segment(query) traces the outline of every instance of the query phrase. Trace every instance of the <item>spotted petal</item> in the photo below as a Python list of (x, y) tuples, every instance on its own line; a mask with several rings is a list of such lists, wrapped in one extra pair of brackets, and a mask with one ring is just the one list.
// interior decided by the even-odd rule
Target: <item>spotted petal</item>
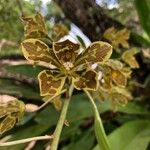
[(123, 106), (127, 104), (128, 101), (132, 99), (132, 97), (128, 90), (124, 89), (125, 88), (113, 87), (111, 93), (110, 92), (110, 97), (113, 102), (117, 102), (119, 104), (123, 105)]
[(25, 25), (24, 30), (26, 39), (27, 38), (43, 38), (47, 36), (47, 31), (45, 25), (43, 16), (39, 13), (38, 13), (34, 16), (22, 17), (23, 22), (24, 20)]
[(135, 57), (134, 55), (138, 53), (138, 50), (135, 48), (131, 48), (133, 49), (130, 49), (124, 52), (121, 57), (124, 62), (128, 64), (131, 68), (139, 68), (139, 66), (138, 62)]
[(88, 70), (84, 70), (80, 72), (78, 72), (76, 77), (73, 77), (73, 84), (75, 88), (79, 90), (84, 89), (96, 91), (98, 87), (98, 77), (97, 73), (93, 70), (87, 69)]
[(78, 57), (76, 61), (75, 66), (78, 66), (82, 64), (89, 63), (102, 63), (108, 60), (110, 57), (112, 53), (112, 46), (109, 44), (105, 42), (99, 41), (95, 42), (94, 42), (84, 51), (86, 52), (84, 52)]
[(68, 29), (65, 25), (61, 24), (55, 24), (52, 30), (52, 34), (51, 37), (53, 41), (57, 41), (61, 39), (63, 37), (68, 34), (69, 30)]
[(4, 117), (5, 116), (9, 115), (13, 113), (14, 115), (14, 113), (18, 113), (20, 117), (24, 114), (25, 109), (25, 105), (22, 101), (16, 100), (12, 100), (6, 103), (0, 103), (0, 118)]
[(55, 66), (59, 67), (59, 62), (57, 62), (57, 58), (56, 58), (54, 53), (53, 53), (52, 49), (49, 48), (45, 43), (40, 40), (34, 39), (28, 39), (24, 40), (21, 44), (21, 48), (25, 58), (31, 62), (31, 63), (35, 63), (42, 62), (54, 65)]
[(54, 96), (60, 93), (64, 85), (65, 81), (65, 77), (60, 75), (60, 74), (52, 72), (49, 70), (45, 70), (41, 72), (40, 72), (38, 76), (39, 83), (40, 89), (40, 95), (43, 96)]
[(127, 40), (129, 39), (130, 34), (129, 30), (128, 30), (125, 28), (121, 30), (118, 30), (113, 27), (112, 27), (110, 28), (109, 28), (105, 31), (104, 36), (104, 38), (108, 40), (110, 42), (111, 42), (112, 45), (114, 49), (118, 52), (120, 52), (118, 48), (120, 47), (120, 45), (125, 48), (129, 48), (129, 45)]
[(74, 63), (79, 51), (80, 45), (78, 44), (76, 44), (68, 40), (66, 40), (62, 42), (54, 42), (53, 44), (53, 48), (54, 52), (61, 64), (70, 63), (72, 63), (73, 66), (73, 62)]
[(115, 83), (117, 85), (121, 87), (125, 87), (127, 83), (127, 78), (121, 71), (117, 70), (112, 70), (112, 79)]
[(9, 115), (0, 123), (0, 135), (9, 130), (12, 128), (13, 128), (14, 124), (15, 126), (16, 121), (16, 117)]
[(121, 70), (123, 67), (123, 63), (122, 63), (118, 60), (109, 59), (106, 63), (106, 65), (110, 67), (114, 70)]

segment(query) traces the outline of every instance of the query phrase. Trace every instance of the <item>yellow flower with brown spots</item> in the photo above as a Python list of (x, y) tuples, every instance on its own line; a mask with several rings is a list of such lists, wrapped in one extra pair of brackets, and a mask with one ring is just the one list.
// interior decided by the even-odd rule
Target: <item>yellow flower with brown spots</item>
[[(61, 42), (53, 42), (51, 47), (42, 41), (38, 39), (30, 38), (32, 39), (27, 39), (22, 42), (21, 45), (22, 50), (25, 57), (25, 58), (33, 63), (37, 63), (42, 62), (48, 64), (49, 68), (39, 73), (38, 77), (40, 88), (41, 97), (42, 96), (49, 96), (47, 95), (53, 96), (59, 94), (66, 84), (68, 84), (72, 83), (76, 89), (80, 90), (81, 89), (93, 90), (96, 91), (98, 87), (98, 76), (97, 72), (90, 67), (88, 67), (95, 63), (102, 63), (109, 59), (112, 53), (112, 46), (109, 44), (105, 42), (100, 41), (94, 42), (86, 49), (80, 54), (79, 55), (80, 49), (80, 45), (72, 42), (68, 40), (65, 40)], [(54, 65), (57, 69), (53, 69), (49, 66)]]
[[(81, 90), (79, 89), (97, 90), (99, 82), (98, 81), (98, 76), (97, 72), (91, 69), (91, 65), (95, 63), (102, 63), (108, 60), (112, 53), (112, 46), (105, 42), (100, 41), (94, 42), (86, 49), (80, 54), (80, 45), (72, 42), (68, 40), (65, 40), (61, 42), (56, 42), (54, 39), (60, 40), (66, 33), (64, 31), (64, 27), (60, 26), (61, 25), (57, 26), (57, 30), (52, 31), (54, 32), (53, 37), (49, 38), (48, 33), (46, 29), (43, 16), (39, 12), (35, 16), (23, 17), (23, 20), (25, 24), (24, 31), (25, 29), (25, 40), (21, 44), (21, 48), (24, 55), (26, 59), (35, 64), (39, 63), (45, 65), (46, 69), (39, 73), (38, 77), (40, 89), (41, 96), (54, 96), (60, 93), (63, 88), (68, 84), (73, 84), (76, 89)], [(55, 69), (52, 69), (51, 65), (55, 66)]]
[(0, 103), (0, 120), (1, 118), (0, 127), (0, 135), (9, 130), (13, 128), (16, 123), (20, 121), (24, 114), (25, 110), (25, 105), (22, 101), (15, 99), (4, 103)]

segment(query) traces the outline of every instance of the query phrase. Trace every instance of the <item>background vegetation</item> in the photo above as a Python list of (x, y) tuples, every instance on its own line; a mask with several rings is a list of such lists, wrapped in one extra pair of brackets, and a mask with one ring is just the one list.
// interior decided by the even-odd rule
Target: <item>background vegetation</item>
[[(39, 93), (37, 78), (38, 73), (42, 70), (42, 67), (30, 65), (24, 58), (20, 49), (19, 50), (20, 43), (24, 38), (23, 24), (21, 20), (21, 15), (33, 15), (38, 11), (42, 13), (45, 17), (46, 24), (50, 34), (51, 34), (51, 30), (56, 23), (64, 23), (70, 30), (68, 38), (72, 38), (86, 46), (89, 45), (90, 41), (103, 40), (103, 34), (105, 30), (112, 26), (116, 27), (118, 29), (126, 27), (132, 32), (129, 41), (130, 45), (137, 48), (140, 52), (135, 56), (140, 66), (138, 69), (134, 69), (128, 87), (132, 91), (133, 99), (125, 107), (117, 106), (114, 112), (110, 99), (103, 101), (96, 97), (96, 102), (102, 119), (104, 127), (113, 150), (146, 150), (150, 149), (150, 78), (149, 69), (150, 71), (150, 3), (146, 0), (91, 0), (57, 0), (45, 2), (44, 0), (21, 0), (0, 0), (0, 95), (0, 101), (4, 101), (12, 96), (17, 98), (26, 103), (32, 103), (40, 106), (43, 103)], [(98, 149), (93, 127), (93, 112), (87, 97), (83, 92), (75, 91), (71, 101), (67, 115), (67, 119), (69, 123), (69, 127), (64, 127), (61, 138), (59, 148), (61, 150), (96, 150)], [(1, 140), (9, 139), (10, 141), (30, 137), (53, 133), (56, 124), (59, 117), (59, 113), (52, 104), (50, 104), (40, 111), (36, 113), (26, 113), (24, 118), (12, 129), (1, 136)], [(0, 147), (0, 150), (21, 150), (26, 148), (27, 150), (28, 144), (20, 144), (10, 147)], [(47, 148), (47, 141), (40, 141), (35, 143), (32, 149), (35, 150), (41, 150)], [(112, 58), (118, 57), (118, 54), (114, 51)]]

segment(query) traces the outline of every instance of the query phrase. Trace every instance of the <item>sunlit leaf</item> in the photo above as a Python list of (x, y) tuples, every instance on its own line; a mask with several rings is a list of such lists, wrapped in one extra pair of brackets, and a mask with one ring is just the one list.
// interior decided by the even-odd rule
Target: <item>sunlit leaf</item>
[(150, 14), (150, 4), (148, 0), (143, 0), (141, 4), (141, 1), (139, 0), (134, 0), (134, 2), (139, 18), (140, 22), (144, 30), (145, 30), (149, 37), (150, 37), (150, 20), (149, 22)]
[(112, 28), (108, 28), (105, 32), (104, 34), (104, 38), (106, 38), (112, 45), (114, 49), (118, 50), (118, 51), (119, 53), (119, 47), (120, 45), (125, 48), (129, 48), (129, 45), (127, 40), (129, 39), (130, 34), (129, 30), (126, 29), (118, 30), (113, 27), (110, 27)]
[(131, 48), (133, 49), (130, 49), (124, 52), (121, 57), (124, 62), (128, 64), (131, 68), (139, 68), (139, 65), (135, 57), (133, 56), (138, 53), (138, 50), (135, 48)]
[(97, 90), (98, 86), (98, 77), (97, 73), (93, 70), (87, 69), (88, 70), (84, 70), (80, 72), (79, 71), (76, 77), (73, 77), (73, 83), (76, 89), (81, 90), (81, 89), (94, 90), (94, 91)]
[(55, 73), (50, 71), (51, 70), (43, 70), (43, 71), (39, 73), (38, 77), (40, 89), (40, 95), (43, 96), (52, 96), (56, 95), (60, 93), (64, 85), (65, 81), (65, 77), (60, 75), (60, 74), (57, 73), (56, 75)]
[(52, 27), (52, 32), (51, 39), (52, 37), (53, 41), (57, 41), (61, 39), (63, 37), (68, 34), (69, 30), (68, 29), (65, 25), (61, 24), (55, 24), (53, 28)]
[(79, 52), (80, 45), (78, 44), (76, 44), (68, 40), (64, 40), (66, 41), (58, 42), (54, 42), (53, 44), (53, 48), (54, 52), (58, 59), (61, 64), (68, 70), (74, 66), (74, 63), (76, 59)]
[(105, 42), (100, 41), (94, 42), (80, 55), (79, 56), (76, 61), (75, 66), (77, 66), (88, 63), (94, 64), (92, 63), (102, 63), (108, 60), (110, 57), (112, 53), (112, 46), (109, 44)]
[[(120, 127), (118, 128), (109, 135), (108, 138), (110, 142), (111, 150), (135, 150), (133, 149), (140, 150), (148, 150), (148, 147), (150, 139), (150, 129), (149, 131), (150, 125), (150, 121), (148, 120), (138, 120), (134, 121), (131, 121), (126, 123)], [(98, 144), (93, 150), (99, 150)]]
[(48, 63), (48, 65), (53, 64), (51, 65), (58, 66), (59, 66), (59, 63), (56, 61), (57, 59), (54, 54), (52, 50), (53, 49), (51, 49), (43, 42), (39, 40), (35, 39), (28, 39), (24, 40), (21, 44), (21, 48), (25, 58), (31, 62), (32, 63), (36, 63), (41, 62)]
[(43, 16), (39, 13), (38, 13), (34, 16), (22, 17), (22, 19), (24, 22), (25, 23), (24, 32), (26, 38), (43, 38), (47, 36), (47, 31), (45, 25)]
[[(150, 139), (150, 121), (148, 120), (137, 120), (135, 121), (131, 121), (125, 124), (124, 125), (117, 129), (109, 135), (109, 139), (111, 144), (112, 150), (121, 150), (119, 149), (126, 150), (134, 150), (132, 149), (141, 150), (147, 150)], [(123, 137), (127, 137), (129, 138), (124, 138), (124, 140), (122, 140)]]

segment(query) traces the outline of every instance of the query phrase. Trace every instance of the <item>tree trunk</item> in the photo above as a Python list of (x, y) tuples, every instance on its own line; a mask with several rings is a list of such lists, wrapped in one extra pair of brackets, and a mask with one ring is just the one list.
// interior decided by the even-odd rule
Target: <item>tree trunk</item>
[(117, 27), (117, 28), (122, 26), (122, 25), (113, 19), (109, 17), (104, 13), (103, 9), (96, 4), (95, 0), (54, 0), (62, 9), (66, 16), (68, 18), (74, 23), (82, 30), (84, 34), (88, 36), (88, 38), (92, 41), (101, 40), (104, 32), (106, 29), (112, 26)]

